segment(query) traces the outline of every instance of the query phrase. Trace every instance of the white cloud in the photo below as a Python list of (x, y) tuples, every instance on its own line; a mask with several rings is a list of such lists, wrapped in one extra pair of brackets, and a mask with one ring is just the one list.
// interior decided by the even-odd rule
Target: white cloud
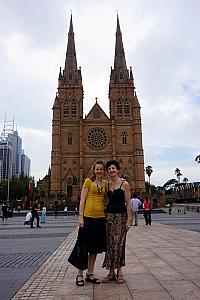
[(194, 158), (200, 151), (200, 143), (198, 137), (200, 122), (200, 67), (199, 58), (200, 38), (199, 34), (200, 20), (199, 16), (200, 2), (196, 0), (185, 2), (181, 0), (129, 0), (124, 3), (120, 1), (92, 1), (88, 0), (68, 1), (60, 0), (56, 1), (44, 0), (38, 5), (30, 1), (21, 0), (15, 2), (11, 1), (1, 2), (0, 7), (5, 12), (6, 18), (1, 18), (0, 41), (0, 63), (1, 73), (0, 118), (4, 119), (5, 111), (10, 118), (14, 115), (19, 134), (23, 139), (24, 149), (28, 145), (29, 155), (32, 161), (32, 174), (36, 177), (43, 177), (46, 173), (50, 162), (51, 138), (51, 110), (57, 88), (57, 79), (60, 66), (64, 66), (70, 11), (73, 10), (73, 18), (78, 65), (82, 68), (84, 92), (84, 112), (87, 113), (95, 102), (95, 97), (108, 115), (108, 95), (110, 66), (113, 65), (115, 40), (116, 20), (116, 11), (118, 10), (128, 68), (132, 64), (135, 80), (135, 85), (141, 106), (145, 157), (145, 164), (153, 166), (152, 183), (161, 185), (170, 178), (174, 177), (174, 171), (177, 166), (189, 180), (199, 180), (200, 176), (198, 165), (194, 163)]
[(43, 130), (36, 129), (24, 127), (18, 127), (17, 129), (19, 134), (22, 139), (25, 152), (31, 160), (31, 172), (33, 176), (37, 179), (42, 178), (46, 175), (48, 171), (48, 167), (50, 164), (51, 139), (51, 132)]

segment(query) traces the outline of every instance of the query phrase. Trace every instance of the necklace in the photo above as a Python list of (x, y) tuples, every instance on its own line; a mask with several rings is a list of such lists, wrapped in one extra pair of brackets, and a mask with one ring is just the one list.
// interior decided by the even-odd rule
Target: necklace
[(102, 181), (101, 183), (101, 187), (99, 187), (97, 181), (96, 182), (97, 187), (98, 191), (98, 194), (101, 194), (102, 192), (103, 188)]

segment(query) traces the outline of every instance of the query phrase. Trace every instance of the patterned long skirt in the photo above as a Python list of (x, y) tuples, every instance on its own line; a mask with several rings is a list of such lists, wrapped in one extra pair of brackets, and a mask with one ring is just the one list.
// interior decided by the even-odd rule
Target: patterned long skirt
[(117, 214), (111, 213), (107, 213), (106, 216), (106, 229), (107, 249), (102, 267), (106, 267), (106, 269), (114, 269), (125, 266), (125, 254), (126, 232), (127, 213)]

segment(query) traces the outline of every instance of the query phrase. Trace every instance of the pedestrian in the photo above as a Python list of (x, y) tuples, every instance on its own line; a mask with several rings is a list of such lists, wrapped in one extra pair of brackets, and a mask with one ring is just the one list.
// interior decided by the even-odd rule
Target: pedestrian
[(54, 214), (56, 220), (57, 219), (58, 213), (58, 206), (55, 206), (54, 210)]
[(64, 208), (64, 218), (66, 218), (67, 214), (68, 208), (66, 205)]
[(135, 193), (134, 192), (133, 197), (131, 200), (131, 207), (133, 212), (133, 216), (134, 226), (138, 226), (138, 211), (139, 207), (143, 204), (142, 203), (137, 197), (137, 194)]
[[(131, 199), (130, 188), (129, 183), (124, 179), (119, 176), (119, 172), (120, 168), (119, 164), (116, 160), (112, 160), (107, 162), (106, 169), (110, 178), (108, 185), (108, 193), (107, 191), (108, 202), (106, 206), (106, 231), (107, 249), (102, 267), (106, 267), (109, 271), (108, 275), (104, 278), (102, 282), (105, 283), (116, 279), (118, 284), (125, 283), (121, 268), (125, 265), (125, 249), (126, 235), (132, 224), (131, 208), (131, 204), (130, 199)], [(117, 273), (115, 275), (115, 269), (117, 269)]]
[(145, 221), (146, 225), (151, 225), (151, 200), (146, 196), (143, 204), (144, 214)]
[[(107, 181), (103, 179), (105, 171), (105, 166), (103, 161), (97, 161), (93, 167), (93, 174), (92, 178), (86, 178), (82, 188), (79, 209), (79, 227), (83, 228), (83, 232), (85, 240), (88, 253), (88, 269), (86, 275), (85, 281), (90, 282), (96, 284), (100, 284), (100, 280), (94, 276), (94, 267), (97, 254), (106, 251), (106, 241), (105, 218), (105, 201), (107, 189)], [(78, 269), (78, 273), (76, 279), (76, 285), (80, 286), (84, 286), (83, 271)]]
[(79, 208), (75, 207), (75, 215), (79, 215), (78, 209)]
[(39, 207), (38, 201), (37, 199), (33, 202), (31, 210), (32, 215), (31, 222), (31, 228), (34, 228), (33, 225), (34, 220), (36, 217), (37, 223), (36, 227), (38, 228), (42, 228), (41, 227), (39, 224), (39, 217), (38, 213)]
[(24, 225), (30, 225), (32, 216), (32, 214), (30, 210), (26, 215), (24, 223)]
[(2, 205), (2, 222), (3, 224), (7, 224), (8, 214), (8, 206), (6, 201), (4, 201)]
[(41, 223), (46, 223), (46, 206), (44, 205), (42, 209), (41, 218)]

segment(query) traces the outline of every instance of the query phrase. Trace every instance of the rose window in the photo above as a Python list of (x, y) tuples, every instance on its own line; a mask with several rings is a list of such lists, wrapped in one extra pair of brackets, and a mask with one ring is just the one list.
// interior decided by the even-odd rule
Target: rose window
[(93, 149), (99, 149), (103, 148), (107, 144), (108, 140), (107, 134), (105, 130), (100, 128), (95, 128), (91, 130), (90, 130), (87, 136), (87, 144)]

